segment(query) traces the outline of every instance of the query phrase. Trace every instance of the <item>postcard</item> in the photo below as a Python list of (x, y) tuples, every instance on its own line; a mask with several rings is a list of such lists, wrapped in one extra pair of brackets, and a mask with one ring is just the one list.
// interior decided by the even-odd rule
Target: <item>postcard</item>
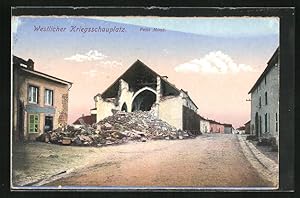
[(41, 16), (20, 15), (12, 17), (12, 72), (13, 84), (11, 141), (12, 147), (11, 184), (12, 189), (136, 189), (266, 189), (277, 190), (279, 183), (279, 99), (280, 73), (279, 18), (258, 16), (206, 17), (142, 16)]

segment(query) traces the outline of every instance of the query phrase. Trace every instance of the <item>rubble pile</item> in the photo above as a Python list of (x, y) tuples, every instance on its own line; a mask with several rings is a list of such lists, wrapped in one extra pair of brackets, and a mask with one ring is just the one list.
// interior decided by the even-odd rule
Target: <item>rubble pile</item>
[(130, 141), (140, 141), (144, 142), (148, 140), (163, 139), (169, 140), (174, 139), (183, 139), (195, 137), (192, 133), (186, 131), (178, 130), (174, 127), (156, 117), (152, 111), (145, 111), (125, 112), (117, 111), (111, 116), (105, 118), (92, 126), (82, 123), (82, 126), (78, 128), (71, 126), (67, 126), (63, 128), (59, 128), (43, 134), (37, 138), (37, 140), (56, 144), (60, 144), (84, 146), (100, 146), (124, 143)]

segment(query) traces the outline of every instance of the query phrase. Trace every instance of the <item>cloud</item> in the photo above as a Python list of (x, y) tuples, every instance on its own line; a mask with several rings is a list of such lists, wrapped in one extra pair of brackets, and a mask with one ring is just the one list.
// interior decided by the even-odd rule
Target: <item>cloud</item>
[(78, 62), (92, 61), (101, 60), (107, 57), (107, 56), (96, 50), (91, 50), (86, 53), (84, 54), (76, 54), (69, 57), (64, 58), (64, 60), (66, 60)]
[(19, 28), (22, 23), (19, 17), (14, 17), (16, 16), (12, 17), (11, 28), (12, 28), (12, 32), (15, 33), (17, 32), (18, 26)]
[(220, 51), (214, 51), (209, 53), (203, 57), (199, 59), (194, 59), (188, 62), (179, 65), (175, 67), (175, 71), (178, 72), (195, 72), (221, 74), (231, 73), (246, 72), (253, 72), (254, 70), (251, 66), (244, 64), (239, 64), (234, 62), (232, 58), (228, 55), (227, 55)]
[(116, 68), (117, 67), (122, 66), (124, 65), (120, 62), (114, 60), (110, 61), (111, 60), (107, 60), (103, 61), (100, 61), (98, 65), (97, 63), (97, 66), (108, 67)]

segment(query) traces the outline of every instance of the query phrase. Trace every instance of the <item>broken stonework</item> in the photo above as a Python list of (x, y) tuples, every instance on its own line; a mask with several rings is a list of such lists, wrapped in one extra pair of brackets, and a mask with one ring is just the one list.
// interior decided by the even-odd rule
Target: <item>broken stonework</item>
[(113, 115), (105, 118), (92, 126), (84, 124), (85, 125), (77, 129), (71, 126), (67, 126), (63, 128), (59, 128), (41, 135), (37, 140), (41, 141), (45, 141), (46, 135), (51, 143), (58, 144), (68, 143), (69, 139), (71, 145), (86, 146), (101, 146), (124, 143), (130, 141), (138, 141), (145, 142), (149, 140), (163, 139), (167, 140), (180, 139), (184, 139), (194, 137), (193, 134), (186, 131), (178, 130), (174, 127), (156, 117), (153, 111), (138, 111), (126, 113), (118, 111)]

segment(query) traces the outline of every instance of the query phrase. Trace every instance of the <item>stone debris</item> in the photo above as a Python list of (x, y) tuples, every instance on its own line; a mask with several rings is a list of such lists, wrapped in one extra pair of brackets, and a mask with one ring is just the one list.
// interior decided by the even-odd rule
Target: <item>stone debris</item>
[(82, 146), (101, 146), (124, 143), (130, 141), (135, 141), (146, 142), (150, 140), (164, 139), (167, 140), (192, 138), (196, 136), (192, 133), (187, 131), (178, 130), (166, 122), (159, 119), (150, 111), (145, 111), (125, 112), (117, 111), (111, 116), (105, 118), (92, 126), (82, 123), (83, 126), (76, 128), (69, 125), (63, 128), (59, 128), (41, 135), (37, 139), (38, 141), (49, 142), (54, 144), (58, 144)]

